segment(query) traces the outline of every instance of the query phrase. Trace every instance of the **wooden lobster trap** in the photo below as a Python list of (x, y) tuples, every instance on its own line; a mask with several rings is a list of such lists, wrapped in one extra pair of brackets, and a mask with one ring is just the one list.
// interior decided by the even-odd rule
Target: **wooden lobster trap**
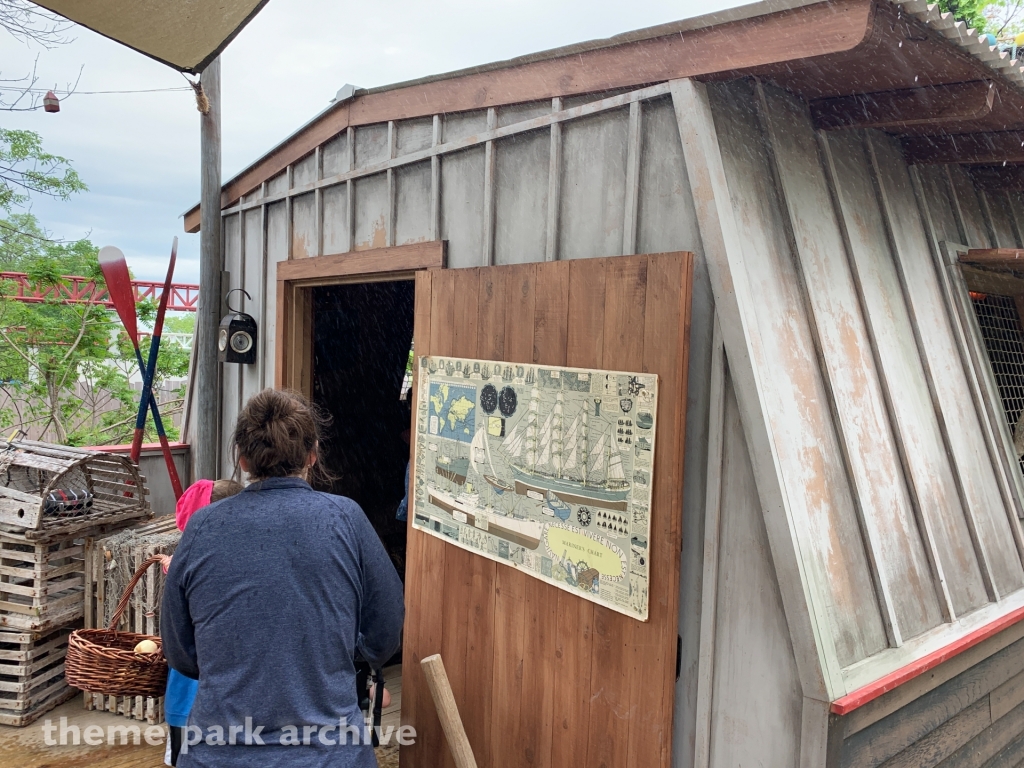
[(0, 530), (24, 535), (29, 540), (51, 540), (72, 535), (86, 535), (123, 526), (133, 520), (150, 516), (145, 479), (129, 459), (123, 456), (26, 440), (0, 441)]
[[(169, 516), (102, 538), (85, 539), (85, 629), (107, 627), (127, 580), (137, 568), (154, 554), (172, 555), (180, 539), (174, 516)], [(159, 635), (159, 611), (165, 577), (160, 569), (155, 567), (148, 570), (136, 587), (119, 625), (122, 631)], [(106, 711), (132, 719), (157, 724), (164, 721), (164, 697), (120, 696), (106, 696), (100, 693), (86, 692), (84, 696), (85, 709)]]
[(25, 536), (0, 532), (0, 628), (10, 628), (33, 632), (46, 632), (82, 617), (84, 608), (84, 548), (82, 542), (71, 538), (54, 541), (30, 541)]
[(0, 725), (23, 726), (32, 722), (44, 713), (75, 695), (76, 691), (65, 684), (64, 665), (70, 632), (77, 624), (42, 633), (0, 631)]

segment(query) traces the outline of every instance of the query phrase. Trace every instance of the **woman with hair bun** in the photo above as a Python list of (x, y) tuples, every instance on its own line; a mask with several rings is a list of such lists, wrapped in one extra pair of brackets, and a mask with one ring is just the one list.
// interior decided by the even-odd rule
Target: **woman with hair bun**
[(169, 569), (163, 599), (161, 628), (164, 652), (172, 669), (200, 681), (177, 765), (183, 767), (315, 766), (368, 768), (377, 765), (356, 696), (354, 659), (357, 653), (376, 669), (398, 649), (404, 614), (401, 582), (382, 544), (360, 507), (350, 499), (314, 491), (307, 481), (318, 460), (319, 417), (314, 407), (297, 393), (267, 389), (250, 399), (238, 418), (232, 440), (236, 462), (253, 481), (243, 492), (198, 511), (187, 526)]

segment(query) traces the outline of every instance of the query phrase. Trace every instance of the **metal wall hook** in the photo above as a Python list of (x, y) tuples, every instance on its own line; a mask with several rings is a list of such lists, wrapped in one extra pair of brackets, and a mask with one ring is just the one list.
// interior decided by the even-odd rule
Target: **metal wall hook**
[(225, 303), (230, 313), (240, 314), (241, 310), (236, 310), (231, 307), (228, 298), (232, 292), (242, 292), (249, 301), (253, 301), (251, 296), (244, 288), (236, 288), (230, 290), (226, 293), (224, 299)]

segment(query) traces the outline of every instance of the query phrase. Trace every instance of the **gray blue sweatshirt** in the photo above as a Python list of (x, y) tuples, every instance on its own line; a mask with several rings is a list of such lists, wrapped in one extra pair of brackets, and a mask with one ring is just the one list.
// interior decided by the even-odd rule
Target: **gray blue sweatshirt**
[(243, 492), (198, 511), (185, 530), (169, 570), (162, 603), (161, 628), (164, 652), (171, 667), (200, 682), (185, 738), (189, 743), (178, 762), (181, 768), (275, 766), (369, 767), (377, 764), (367, 743), (356, 696), (354, 658), (357, 652), (374, 667), (382, 665), (399, 647), (404, 611), (401, 581), (375, 532), (360, 507), (350, 499), (318, 492), (298, 478), (274, 478), (248, 486)]

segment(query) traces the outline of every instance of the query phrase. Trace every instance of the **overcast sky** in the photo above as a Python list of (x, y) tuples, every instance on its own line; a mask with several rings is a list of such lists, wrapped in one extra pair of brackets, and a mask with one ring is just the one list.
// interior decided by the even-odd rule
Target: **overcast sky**
[[(223, 177), (226, 181), (319, 113), (344, 83), (372, 87), (489, 62), (659, 24), (742, 4), (734, 0), (636, 0), (632, 2), (597, 0), (494, 0), (484, 3), (467, 0), (347, 2), (335, 0), (272, 0), (222, 54), (223, 124)], [(173, 235), (179, 235), (178, 281), (198, 281), (198, 235), (184, 235), (181, 214), (199, 200), (199, 121), (191, 91), (103, 95), (88, 95), (84, 92), (186, 87), (181, 74), (85, 29), (75, 28), (73, 43), (47, 51), (20, 43), (0, 32), (0, 78), (9, 79), (29, 73), (38, 54), (39, 86), (65, 88), (84, 66), (77, 93), (61, 105), (59, 114), (0, 112), (0, 126), (39, 131), (49, 151), (69, 157), (90, 189), (65, 203), (36, 199), (32, 210), (56, 237), (71, 239), (87, 236), (97, 245), (116, 245), (124, 251), (137, 278), (162, 280)]]

